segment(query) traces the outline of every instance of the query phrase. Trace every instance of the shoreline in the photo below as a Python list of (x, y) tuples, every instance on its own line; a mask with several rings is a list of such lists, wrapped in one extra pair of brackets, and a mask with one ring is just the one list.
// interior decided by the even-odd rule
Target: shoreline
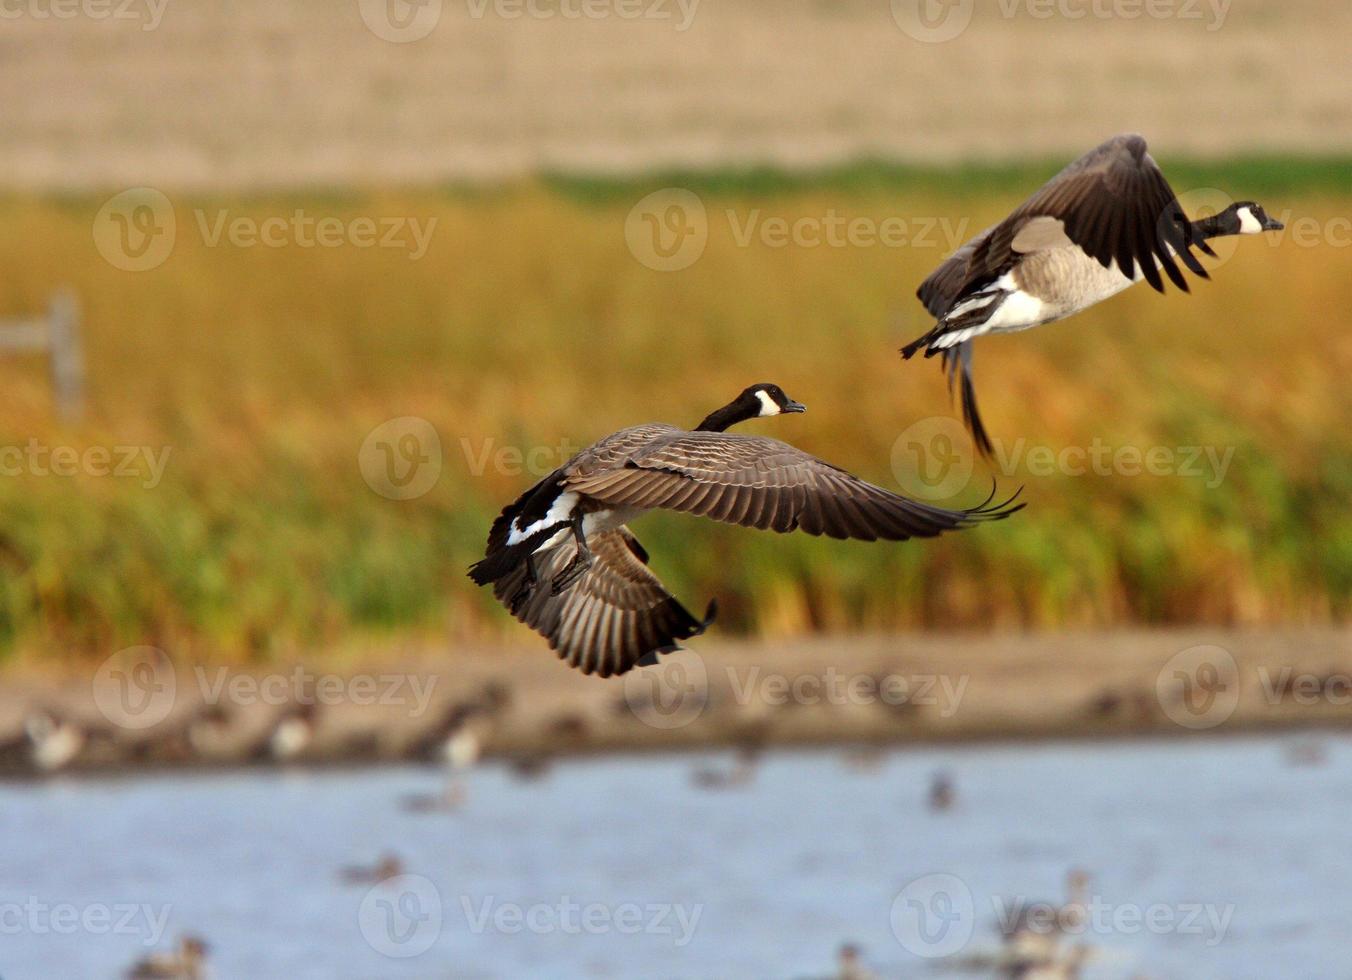
[[(578, 675), (541, 648), (482, 648), (367, 658), (365, 671), (352, 664), (333, 671), (307, 663), (243, 670), (212, 666), (215, 688), (203, 688), (205, 672), (178, 665), (172, 678), (158, 674), (160, 703), (152, 716), (119, 718), (109, 676), (135, 677), (137, 665), (114, 662), (57, 678), (9, 669), (0, 696), (0, 778), (29, 778), (52, 774), (235, 769), (255, 765), (332, 767), (439, 761), (458, 715), (469, 714), (481, 756), (529, 770), (566, 757), (719, 749), (887, 747), (1221, 736), (1342, 729), (1352, 726), (1352, 628), (1237, 630), (1191, 628), (1066, 634), (970, 635), (915, 634), (710, 643), (663, 657), (658, 667), (607, 680)], [(84, 741), (68, 760), (49, 770), (34, 764), (24, 725), (37, 710), (52, 712), (81, 729)], [(281, 755), (274, 738), (283, 724), (306, 715), (304, 743)], [(495, 712), (483, 711), (484, 691), (496, 688), (507, 702)]]

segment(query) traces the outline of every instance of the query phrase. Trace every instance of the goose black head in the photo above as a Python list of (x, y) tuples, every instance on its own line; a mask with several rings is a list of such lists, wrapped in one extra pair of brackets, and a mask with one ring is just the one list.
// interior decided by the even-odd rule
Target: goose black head
[(1284, 224), (1270, 217), (1259, 203), (1249, 201), (1234, 203), (1217, 217), (1217, 221), (1222, 225), (1222, 233), (1232, 235), (1256, 235), (1268, 231), (1279, 231), (1284, 229)]
[(746, 388), (730, 403), (711, 414), (696, 427), (696, 431), (725, 431), (728, 427), (752, 418), (766, 417), (789, 413), (801, 413), (807, 411), (805, 406), (789, 398), (777, 384), (761, 383)]

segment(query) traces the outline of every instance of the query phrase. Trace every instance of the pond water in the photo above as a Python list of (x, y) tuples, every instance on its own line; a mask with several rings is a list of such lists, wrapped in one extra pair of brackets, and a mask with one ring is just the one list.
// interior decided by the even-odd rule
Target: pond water
[[(1020, 901), (1062, 900), (1067, 870), (1080, 867), (1092, 875), (1090, 920), (1073, 942), (1095, 946), (1086, 977), (1221, 980), (1352, 977), (1348, 936), (1352, 934), (1352, 739), (1320, 735), (1318, 756), (1295, 765), (1293, 748), (1309, 735), (1257, 738), (928, 748), (887, 753), (862, 770), (837, 751), (770, 753), (747, 784), (717, 791), (695, 785), (694, 770), (732, 764), (724, 754), (597, 758), (561, 763), (531, 782), (491, 764), (470, 775), (465, 799), (451, 812), (417, 812), (405, 805), (410, 794), (438, 793), (440, 775), (423, 769), (233, 773), (0, 784), (0, 977), (115, 977), (150, 949), (167, 949), (185, 932), (207, 939), (213, 977), (808, 977), (833, 975), (836, 949), (857, 942), (869, 967), (884, 977), (957, 976), (998, 946), (997, 922)], [(406, 874), (374, 886), (343, 882), (342, 866), (374, 863), (385, 851), (399, 855)], [(958, 792), (952, 809), (934, 814), (926, 804), (930, 777), (938, 769), (950, 773)]]

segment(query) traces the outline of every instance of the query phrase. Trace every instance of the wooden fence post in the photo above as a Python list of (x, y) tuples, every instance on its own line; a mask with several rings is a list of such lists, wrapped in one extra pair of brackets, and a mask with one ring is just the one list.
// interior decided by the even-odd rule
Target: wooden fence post
[(49, 324), (50, 364), (53, 394), (60, 418), (66, 423), (76, 423), (82, 418), (84, 407), (84, 359), (80, 332), (79, 309), (74, 293), (69, 287), (63, 287), (53, 295), (49, 309)]

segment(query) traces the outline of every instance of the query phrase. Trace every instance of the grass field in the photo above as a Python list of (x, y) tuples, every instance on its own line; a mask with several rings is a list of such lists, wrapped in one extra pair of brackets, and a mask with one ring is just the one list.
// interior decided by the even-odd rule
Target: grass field
[[(53, 658), (145, 641), (199, 656), (264, 658), (376, 636), (492, 637), (508, 618), (463, 578), (497, 509), (568, 451), (625, 424), (658, 419), (690, 424), (752, 381), (773, 380), (811, 408), (808, 415), (754, 425), (892, 488), (916, 489), (908, 442), (943, 430), (949, 400), (934, 364), (901, 362), (895, 348), (927, 326), (912, 290), (950, 247), (1003, 214), (1047, 167), (965, 171), (961, 183), (921, 170), (865, 166), (793, 179), (763, 171), (626, 182), (553, 179), (483, 191), (176, 198), (174, 247), (158, 268), (129, 273), (96, 249), (100, 197), (0, 200), (0, 316), (39, 311), (56, 285), (73, 284), (84, 306), (91, 406), (85, 422), (68, 428), (53, 421), (43, 363), (35, 357), (2, 359), (0, 515), (0, 644), (11, 656)], [(976, 358), (986, 414), (1006, 460), (993, 474), (1007, 490), (1024, 483), (1028, 509), (1010, 521), (931, 542), (890, 547), (778, 537), (671, 516), (650, 517), (637, 526), (660, 574), (692, 607), (717, 594), (725, 628), (779, 638), (820, 630), (1344, 621), (1352, 607), (1352, 429), (1349, 247), (1352, 171), (1344, 162), (1255, 161), (1171, 167), (1177, 188), (1224, 187), (1290, 219), (1285, 238), (1245, 242), (1188, 296), (1137, 289), (1069, 323), (983, 343)], [(697, 261), (675, 272), (650, 270), (626, 244), (626, 218), (638, 200), (662, 186), (688, 187), (703, 203), (708, 242)], [(247, 244), (249, 226), (297, 213), (352, 231), (358, 220), (413, 219), (431, 236), (418, 257), (407, 223), (402, 247), (307, 246), (285, 228), (279, 245)], [(411, 500), (389, 499), (366, 481), (382, 452), (403, 453), (398, 417), (424, 419), (440, 439), (413, 448), (441, 462), (434, 485)], [(812, 238), (837, 217), (862, 230), (906, 227), (906, 244), (883, 244), (858, 231), (838, 246)], [(980, 500), (992, 475), (979, 463), (952, 502)], [(139, 453), (126, 476), (97, 474), (100, 446), (114, 458)], [(86, 455), (74, 476), (54, 475), (55, 449)], [(1097, 445), (1114, 461), (1105, 474), (1077, 470)], [(1134, 472), (1153, 449), (1170, 457), (1154, 474)], [(807, 230), (780, 244), (773, 220)]]

